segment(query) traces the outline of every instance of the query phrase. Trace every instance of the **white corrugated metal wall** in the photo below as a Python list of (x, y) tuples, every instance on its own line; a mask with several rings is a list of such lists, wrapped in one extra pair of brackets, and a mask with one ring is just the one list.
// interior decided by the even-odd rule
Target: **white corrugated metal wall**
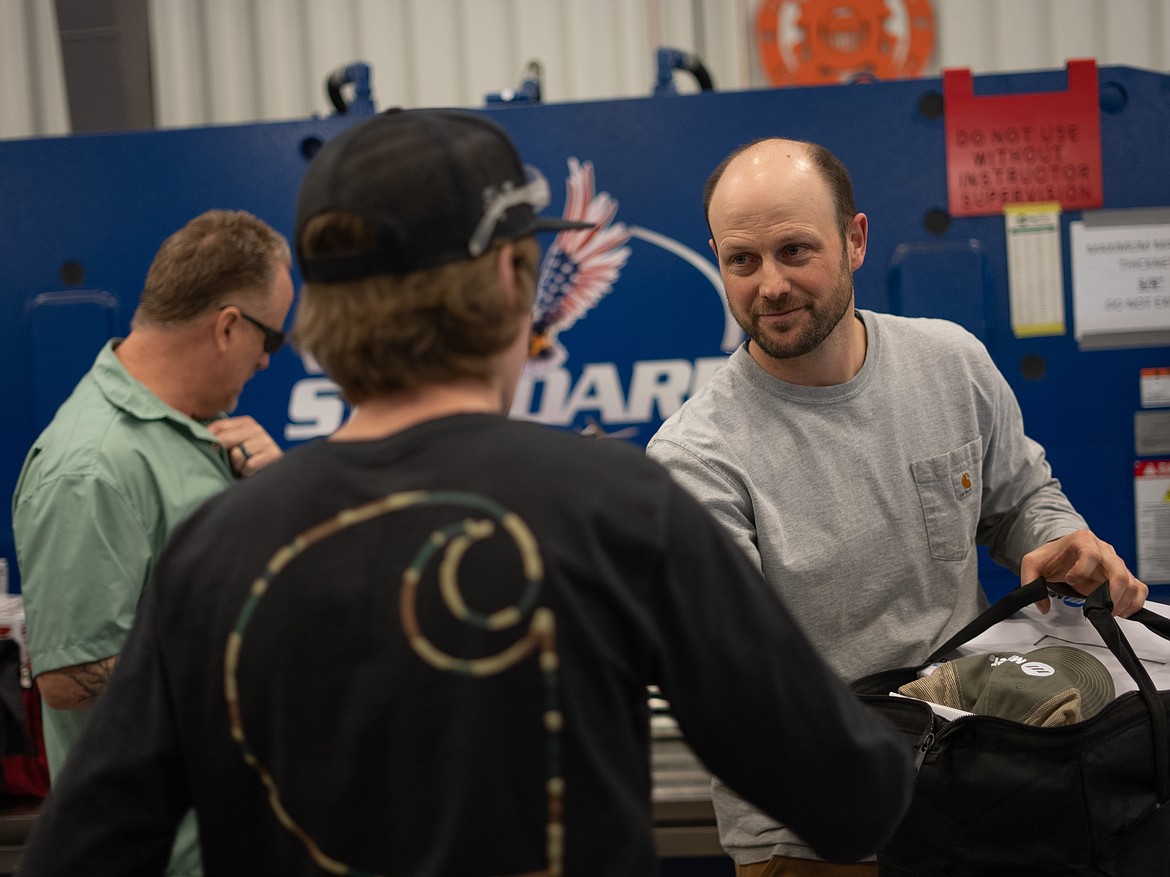
[(694, 50), (696, 38), (695, 14), (702, 15), (701, 32), (720, 60), (719, 79), (742, 82), (749, 68), (744, 35), (750, 31), (748, 0), (694, 3), (690, 0), (236, 0), (152, 0), (151, 15), (155, 47), (156, 119), (161, 126), (297, 117), (330, 110), (322, 84), (330, 71), (356, 60), (369, 61), (378, 106), (482, 105), (486, 93), (516, 87), (530, 60), (542, 63), (545, 101), (583, 100), (649, 94), (655, 78), (654, 48), (664, 44)]
[(69, 120), (55, 13), (53, 0), (0, 0), (0, 138), (65, 133), (69, 131)]
[[(752, 31), (759, 0), (150, 0), (156, 124), (162, 127), (298, 118), (330, 111), (323, 84), (328, 72), (356, 60), (369, 61), (378, 106), (482, 105), (485, 94), (517, 85), (529, 61), (541, 62), (544, 100), (551, 102), (648, 95), (654, 84), (656, 47), (669, 46), (698, 53), (723, 91), (767, 85), (756, 56)], [(1069, 57), (1094, 57), (1100, 62), (1170, 71), (1170, 0), (934, 0), (937, 43), (928, 74), (945, 67), (969, 67), (977, 73), (1062, 67)], [(0, 0), (0, 138), (60, 134), (69, 130), (53, 0)], [(694, 88), (682, 75), (679, 89)]]

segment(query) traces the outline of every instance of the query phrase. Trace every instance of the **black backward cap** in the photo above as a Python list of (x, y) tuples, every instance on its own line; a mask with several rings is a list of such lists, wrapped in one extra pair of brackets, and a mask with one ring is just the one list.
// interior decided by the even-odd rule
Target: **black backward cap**
[[(390, 111), (362, 121), (327, 142), (312, 159), (299, 190), (294, 233), (298, 260), (304, 280), (319, 282), (347, 281), (380, 274), (409, 272), (479, 255), (493, 239), (520, 239), (539, 231), (590, 228), (593, 224), (541, 216), (535, 212), (548, 204), (547, 183), (538, 175), (530, 180), (511, 140), (503, 129), (482, 115), (453, 110), (419, 109)], [(307, 258), (300, 247), (304, 230), (310, 219), (334, 210), (362, 217), (373, 229), (377, 244), (361, 250)]]

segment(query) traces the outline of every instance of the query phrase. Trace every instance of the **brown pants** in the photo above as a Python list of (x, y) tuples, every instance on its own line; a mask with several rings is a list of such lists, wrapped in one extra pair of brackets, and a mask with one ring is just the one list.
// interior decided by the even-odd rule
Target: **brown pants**
[(866, 862), (855, 864), (837, 864), (821, 861), (775, 856), (771, 860), (745, 865), (736, 865), (735, 872), (737, 877), (875, 877), (878, 873), (877, 862)]

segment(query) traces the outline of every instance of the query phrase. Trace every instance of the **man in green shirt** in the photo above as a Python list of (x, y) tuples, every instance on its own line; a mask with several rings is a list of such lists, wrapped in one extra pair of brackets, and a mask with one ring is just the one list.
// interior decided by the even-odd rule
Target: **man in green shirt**
[[(45, 744), (51, 776), (55, 778), (115, 665), (143, 589), (173, 528), (208, 497), (282, 456), (277, 444), (252, 417), (228, 417), (248, 379), (265, 367), (284, 339), (280, 331), (293, 301), (289, 248), (283, 237), (259, 219), (241, 211), (210, 211), (192, 220), (163, 243), (150, 267), (128, 338), (110, 341), (29, 451), (13, 496), (13, 525), (26, 614), (32, 668), (43, 702)], [(193, 820), (180, 835), (169, 874), (201, 874)]]

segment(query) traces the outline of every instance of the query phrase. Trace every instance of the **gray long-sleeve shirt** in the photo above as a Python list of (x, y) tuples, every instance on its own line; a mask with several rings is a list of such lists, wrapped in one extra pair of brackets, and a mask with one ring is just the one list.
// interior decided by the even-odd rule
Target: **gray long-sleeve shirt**
[[(980, 342), (960, 327), (945, 321), (860, 312), (869, 342), (863, 368), (848, 383), (826, 387), (795, 386), (768, 375), (742, 347), (654, 436), (647, 451), (722, 521), (776, 589), (830, 663), (847, 681), (881, 669), (916, 664), (987, 604), (978, 580), (976, 544), (987, 544), (995, 560), (1016, 571), (1023, 555), (1041, 544), (1085, 526), (1053, 477), (1042, 448), (1026, 436), (1015, 396)], [(714, 797), (723, 845), (740, 863), (760, 862), (773, 854), (816, 857), (797, 837), (747, 805), (716, 780)]]

